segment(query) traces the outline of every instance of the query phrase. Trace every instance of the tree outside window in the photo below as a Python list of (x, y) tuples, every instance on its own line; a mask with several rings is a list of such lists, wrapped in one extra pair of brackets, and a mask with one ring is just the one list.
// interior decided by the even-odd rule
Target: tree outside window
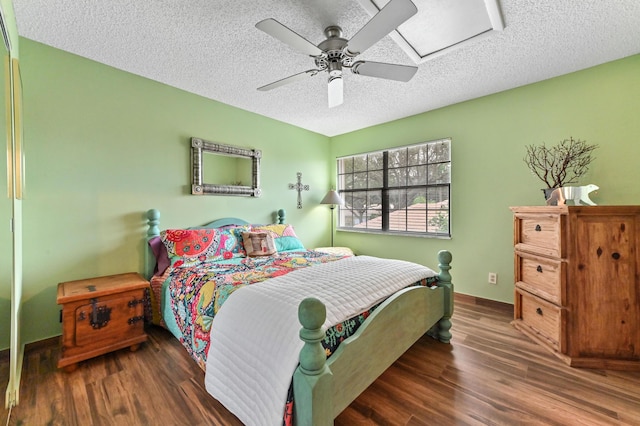
[(338, 177), (338, 191), (345, 201), (345, 205), (339, 208), (339, 228), (367, 232), (380, 232), (442, 236), (450, 236), (450, 194), (451, 172), (450, 138), (415, 145), (346, 157), (337, 159)]

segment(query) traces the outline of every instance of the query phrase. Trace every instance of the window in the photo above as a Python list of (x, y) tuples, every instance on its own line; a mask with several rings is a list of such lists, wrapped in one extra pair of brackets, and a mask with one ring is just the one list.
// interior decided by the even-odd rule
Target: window
[(346, 203), (339, 210), (339, 228), (348, 230), (377, 233), (395, 233), (409, 235), (421, 235), (446, 237), (450, 236), (450, 193), (451, 173), (450, 138), (415, 145), (346, 157), (338, 158), (337, 162), (338, 176), (338, 191)]

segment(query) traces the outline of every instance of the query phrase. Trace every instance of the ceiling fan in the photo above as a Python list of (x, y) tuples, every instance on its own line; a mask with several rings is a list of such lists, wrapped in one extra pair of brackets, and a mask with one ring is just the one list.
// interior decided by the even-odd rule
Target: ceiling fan
[(391, 0), (349, 40), (342, 38), (342, 29), (338, 26), (328, 26), (324, 32), (327, 39), (316, 46), (306, 39), (272, 18), (266, 19), (257, 23), (256, 27), (293, 48), (314, 58), (316, 68), (293, 75), (258, 88), (261, 91), (268, 91), (287, 84), (299, 81), (325, 71), (328, 73), (328, 102), (329, 108), (337, 106), (343, 103), (343, 68), (351, 69), (352, 73), (367, 76), (407, 82), (414, 76), (418, 68), (413, 66), (367, 61), (354, 61), (355, 57), (363, 52), (399, 26), (416, 13), (417, 9), (411, 0)]

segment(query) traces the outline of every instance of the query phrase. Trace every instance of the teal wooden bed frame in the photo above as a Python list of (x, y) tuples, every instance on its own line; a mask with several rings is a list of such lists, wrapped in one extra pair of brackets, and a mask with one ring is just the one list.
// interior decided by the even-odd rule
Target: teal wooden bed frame
[[(334, 419), (410, 347), (426, 333), (444, 343), (450, 343), (451, 318), (453, 311), (453, 286), (449, 272), (452, 254), (444, 250), (438, 253), (438, 263), (439, 271), (437, 288), (411, 287), (396, 293), (383, 302), (351, 337), (342, 342), (334, 354), (328, 360), (321, 342), (325, 335), (322, 326), (326, 317), (326, 307), (317, 299), (309, 298), (302, 301), (298, 310), (298, 319), (301, 323), (300, 338), (305, 342), (300, 354), (300, 363), (294, 374), (294, 424), (309, 426), (332, 425)], [(159, 210), (152, 209), (147, 212), (148, 228), (146, 242), (159, 234)], [(224, 218), (199, 227), (218, 227), (233, 224), (248, 224), (243, 219)], [(155, 258), (146, 243), (146, 277), (153, 275)], [(277, 223), (285, 223), (285, 210), (278, 210)], [(385, 342), (384, 348), (379, 344)]]

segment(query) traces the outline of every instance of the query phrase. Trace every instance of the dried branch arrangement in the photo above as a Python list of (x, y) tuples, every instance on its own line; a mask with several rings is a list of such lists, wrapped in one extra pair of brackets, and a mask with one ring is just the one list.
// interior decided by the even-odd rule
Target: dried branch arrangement
[(593, 151), (599, 146), (587, 144), (586, 141), (576, 140), (571, 137), (554, 146), (548, 147), (543, 144), (538, 146), (530, 145), (526, 146), (526, 154), (524, 161), (532, 172), (535, 175), (546, 184), (548, 188), (556, 188), (577, 182), (577, 179), (586, 173), (589, 165), (594, 160)]

